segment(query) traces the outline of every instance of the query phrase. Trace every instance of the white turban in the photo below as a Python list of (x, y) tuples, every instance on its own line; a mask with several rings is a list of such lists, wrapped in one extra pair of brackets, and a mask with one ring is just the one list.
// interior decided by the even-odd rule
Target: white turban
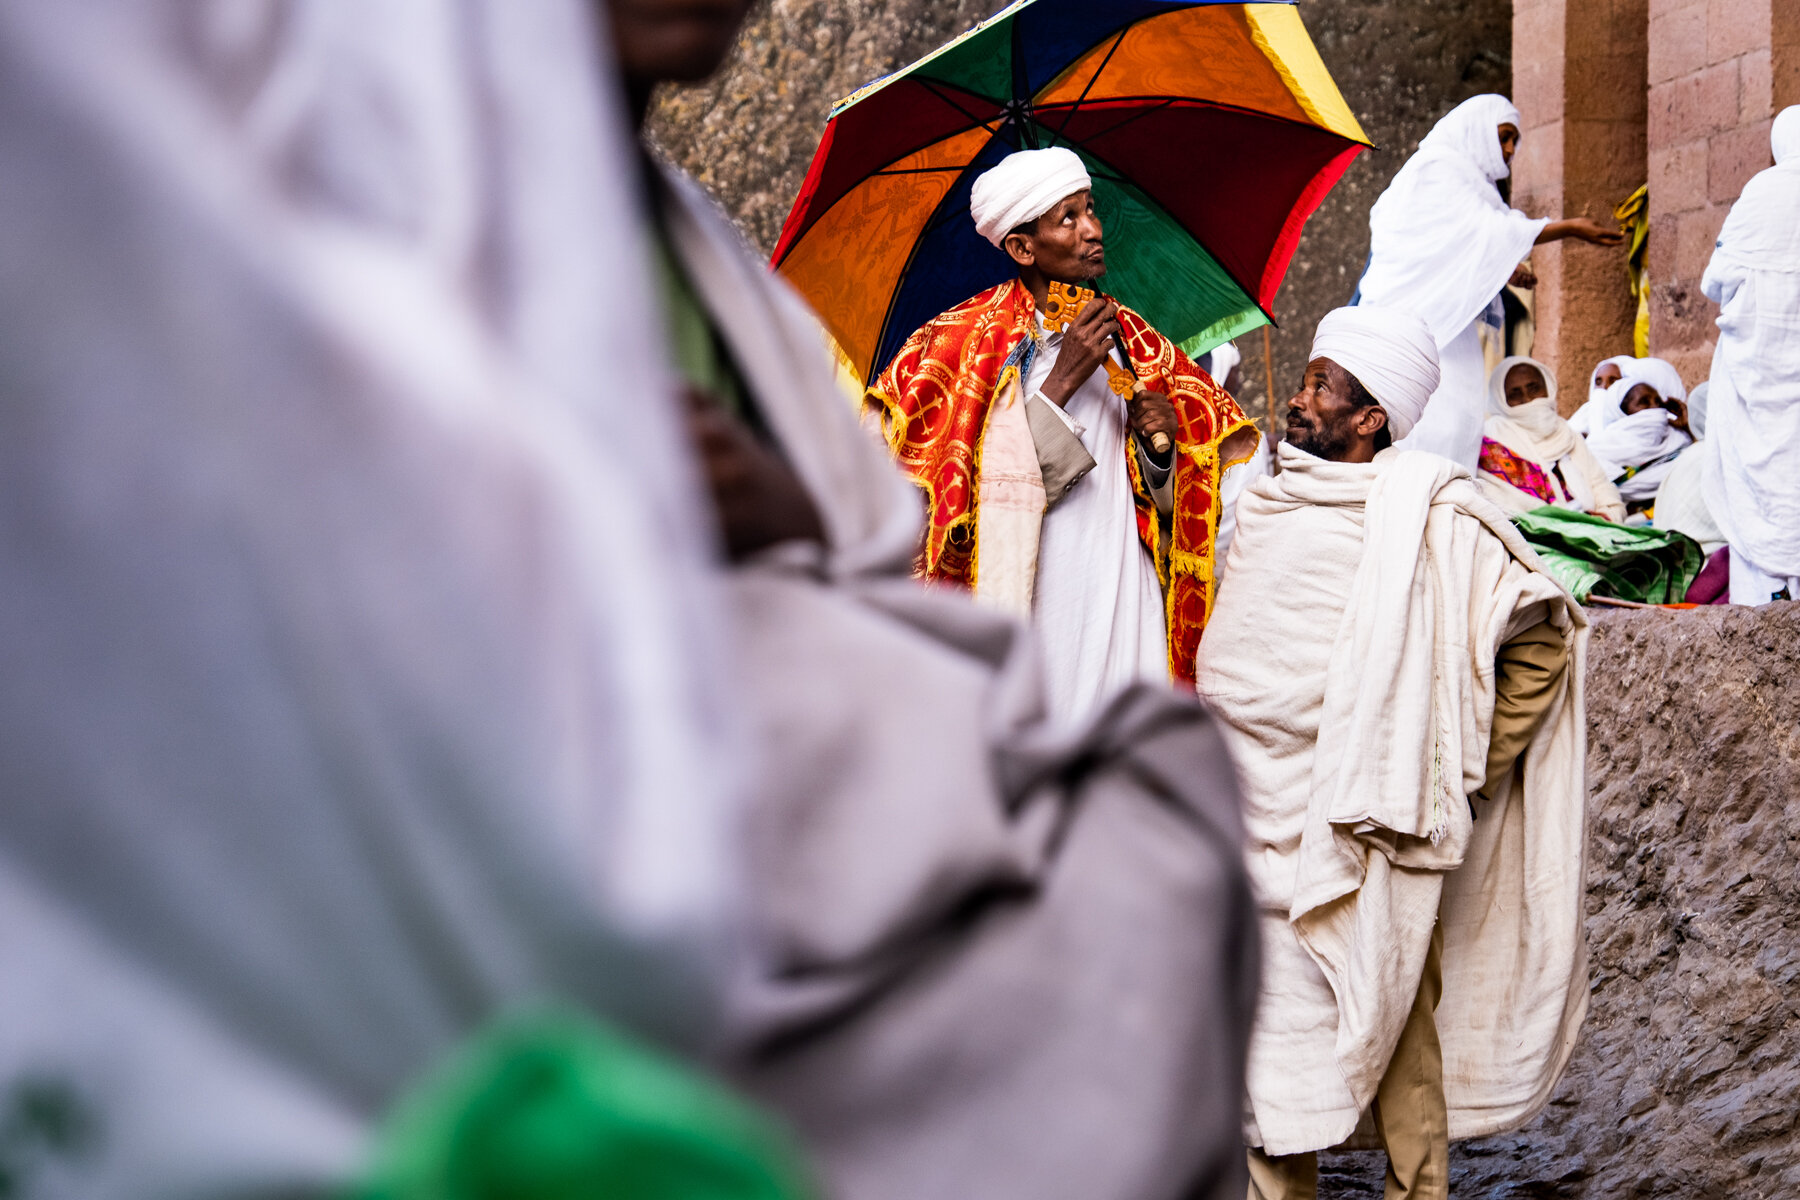
[(1403, 310), (1364, 305), (1337, 309), (1327, 314), (1318, 327), (1309, 358), (1329, 358), (1355, 377), (1385, 411), (1393, 439), (1397, 441), (1411, 432), (1440, 381), (1439, 352), (1430, 331), (1421, 319)]
[(1091, 189), (1092, 181), (1079, 156), (1065, 147), (1015, 152), (976, 179), (971, 196), (971, 212), (978, 232), (997, 248), (1011, 230), (1044, 214), (1065, 198), (1077, 192)]

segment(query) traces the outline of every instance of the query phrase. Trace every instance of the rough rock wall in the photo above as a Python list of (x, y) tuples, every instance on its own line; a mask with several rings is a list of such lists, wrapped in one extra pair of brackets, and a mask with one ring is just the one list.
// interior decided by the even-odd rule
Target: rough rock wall
[[(656, 143), (718, 196), (754, 243), (770, 251), (806, 170), (831, 104), (862, 85), (921, 56), (1002, 6), (999, 0), (768, 0), (757, 8), (728, 68), (706, 86), (671, 90), (660, 97), (649, 126)], [(1300, 0), (1300, 12), (1324, 59), (1378, 150), (1362, 155), (1310, 221), (1274, 310), (1282, 328), (1271, 332), (1276, 394), (1285, 399), (1298, 380), (1318, 317), (1348, 299), (1367, 257), (1367, 209), (1434, 121), (1456, 103), (1481, 91), (1508, 91), (1510, 81), (1511, 0)], [(1254, 415), (1265, 411), (1267, 389), (1260, 332), (1239, 340), (1244, 357), (1242, 398)], [(1217, 186), (1231, 186), (1227, 167)]]
[[(1680, 613), (1601, 613), (1596, 620), (1588, 673), (1590, 820), (1587, 933), (1590, 949), (1591, 1008), (1569, 1071), (1547, 1111), (1523, 1132), (1454, 1147), (1452, 1194), (1467, 1198), (1789, 1198), (1800, 1196), (1800, 742), (1800, 602), (1755, 609), (1719, 608)], [(1322, 1196), (1380, 1196), (1380, 1154), (1334, 1155), (1322, 1166)]]

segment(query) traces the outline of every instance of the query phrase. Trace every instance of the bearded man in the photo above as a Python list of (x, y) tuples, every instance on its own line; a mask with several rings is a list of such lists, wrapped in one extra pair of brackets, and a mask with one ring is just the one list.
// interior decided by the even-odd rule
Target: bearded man
[[(1170, 341), (1110, 297), (1100, 296), (1063, 332), (1045, 327), (1049, 284), (1089, 286), (1106, 270), (1103, 230), (1094, 210), (1090, 176), (1073, 150), (1056, 148), (1012, 153), (976, 181), (970, 206), (978, 233), (1011, 256), (1019, 275), (947, 311), (911, 335), (866, 397), (899, 460), (928, 497), (929, 522), (918, 573), (971, 588), (978, 598), (1037, 624), (1054, 711), (1069, 719), (1086, 714), (1134, 679), (1191, 681), (1192, 660), (1211, 605), (1223, 471), (1254, 456), (1258, 434), (1234, 401)], [(1110, 389), (1107, 361), (1143, 384), (1129, 399)]]
[(1253, 1200), (1316, 1196), (1316, 1151), (1373, 1133), (1389, 1152), (1388, 1199), (1447, 1196), (1449, 1140), (1520, 1126), (1545, 1104), (1566, 1062), (1587, 999), (1581, 920), (1584, 803), (1582, 674), (1587, 630), (1582, 613), (1462, 467), (1435, 455), (1390, 447), (1416, 424), (1440, 379), (1435, 344), (1420, 319), (1395, 311), (1360, 306), (1331, 312), (1319, 326), (1302, 387), (1289, 402), (1280, 474), (1256, 481), (1244, 494), (1219, 605), (1197, 660), (1198, 690), (1225, 723), (1246, 793), (1247, 859), (1263, 913), (1264, 989), (1251, 1049), (1247, 1122)]

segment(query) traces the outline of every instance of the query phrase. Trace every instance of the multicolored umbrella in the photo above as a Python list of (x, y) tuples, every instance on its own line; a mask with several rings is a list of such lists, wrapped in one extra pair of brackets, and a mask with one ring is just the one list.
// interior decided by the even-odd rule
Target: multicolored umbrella
[(942, 311), (1017, 273), (1009, 258), (975, 233), (968, 202), (975, 177), (1015, 149), (1065, 144), (1082, 155), (1095, 182), (1096, 207), (1106, 229), (1108, 266), (1104, 287), (1194, 354), (1264, 323), (1307, 218), (1368, 141), (1320, 59), (1291, 2), (1215, 3), (1169, 0), (1021, 0), (928, 57), (853, 94), (834, 109), (772, 262), (817, 308), (856, 374), (869, 381), (914, 329)]

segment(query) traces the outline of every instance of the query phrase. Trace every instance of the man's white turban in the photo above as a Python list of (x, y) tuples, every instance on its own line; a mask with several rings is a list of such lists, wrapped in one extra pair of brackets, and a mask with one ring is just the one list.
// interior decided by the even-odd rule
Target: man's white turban
[(1091, 189), (1092, 181), (1079, 156), (1071, 150), (1062, 147), (1015, 152), (976, 179), (971, 196), (971, 212), (978, 232), (997, 248), (1011, 230), (1044, 214), (1065, 198), (1077, 192)]
[(1329, 358), (1355, 377), (1385, 411), (1393, 438), (1398, 441), (1413, 429), (1440, 381), (1439, 350), (1426, 324), (1415, 315), (1396, 309), (1371, 306), (1342, 307), (1327, 314), (1318, 327), (1309, 358)]

